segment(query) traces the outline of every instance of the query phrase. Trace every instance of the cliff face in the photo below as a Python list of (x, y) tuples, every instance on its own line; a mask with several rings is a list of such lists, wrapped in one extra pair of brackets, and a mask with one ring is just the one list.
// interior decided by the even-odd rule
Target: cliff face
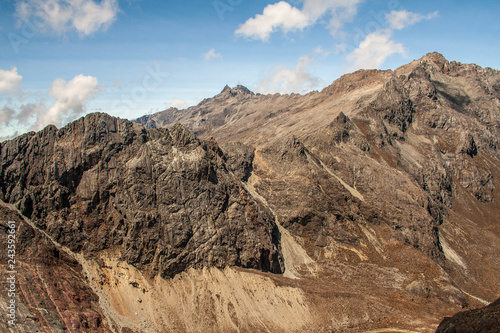
[(19, 205), (22, 213), (59, 243), (75, 252), (91, 253), (119, 246), (124, 259), (152, 276), (159, 274), (164, 277), (171, 277), (191, 267), (217, 266), (238, 266), (280, 273), (283, 269), (279, 245), (279, 232), (268, 211), (262, 208), (248, 194), (226, 166), (223, 153), (214, 141), (202, 142), (180, 125), (169, 130), (161, 129), (147, 132), (141, 126), (102, 114), (92, 114), (59, 130), (51, 126), (36, 134), (29, 134), (3, 144), (1, 148), (3, 185), (0, 197), (5, 202)]
[(461, 312), (456, 314), (452, 317), (448, 317), (443, 320), (435, 333), (443, 333), (462, 332), (466, 333), (483, 332), (497, 333), (500, 332), (500, 299), (497, 299), (496, 301), (485, 307), (473, 310)]
[[(32, 332), (47, 331), (56, 332), (66, 330), (74, 332), (109, 332), (105, 316), (98, 302), (99, 298), (91, 289), (84, 277), (82, 267), (75, 258), (68, 254), (59, 246), (55, 244), (41, 232), (31, 227), (14, 208), (2, 203), (0, 207), (0, 212), (2, 219), (0, 226), (0, 246), (6, 250), (9, 243), (7, 237), (9, 229), (8, 221), (16, 222), (16, 239), (15, 268), (16, 298), (8, 298), (8, 292), (2, 293), (2, 311), (7, 319), (7, 307), (12, 299), (16, 300), (16, 326), (9, 325), (7, 320), (3, 320), (0, 324), (1, 330), (5, 332)], [(4, 271), (13, 271), (5, 267), (10, 258), (6, 251), (2, 251), (0, 258)], [(5, 279), (2, 283), (2, 290), (10, 290), (10, 284)], [(2, 274), (10, 278), (13, 274)]]
[[(197, 331), (356, 332), (380, 329), (434, 331), (441, 319), (463, 308), (475, 308), (499, 296), (500, 215), (498, 178), (500, 174), (500, 72), (448, 61), (435, 52), (393, 71), (360, 71), (344, 76), (322, 91), (302, 95), (258, 95), (241, 86), (225, 89), (218, 95), (186, 110), (171, 109), (130, 122), (101, 114), (91, 114), (58, 130), (54, 126), (0, 144), (0, 199), (4, 202), (2, 214), (20, 220), (22, 261), (28, 277), (21, 284), (24, 319), (34, 317), (33, 327), (65, 327), (74, 331), (144, 331), (167, 332)], [(52, 306), (46, 306), (47, 312), (37, 310), (33, 295), (42, 295)], [(46, 285), (52, 274), (72, 283)]]

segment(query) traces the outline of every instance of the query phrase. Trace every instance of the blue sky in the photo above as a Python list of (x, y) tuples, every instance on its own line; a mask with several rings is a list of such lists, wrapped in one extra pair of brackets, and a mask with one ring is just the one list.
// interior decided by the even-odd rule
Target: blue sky
[(246, 0), (186, 0), (182, 1), (116, 0), (34, 0), (12, 1), (0, 0), (0, 140), (31, 130), (38, 130), (51, 123), (59, 127), (89, 112), (100, 111), (129, 119), (175, 106), (181, 108), (192, 105), (221, 91), (225, 84), (233, 86), (241, 83), (257, 93), (302, 93), (323, 88), (343, 74), (362, 68), (393, 69), (434, 50), (442, 53), (447, 59), (500, 69), (500, 22), (500, 1), (482, 1), (324, 0), (266, 1)]

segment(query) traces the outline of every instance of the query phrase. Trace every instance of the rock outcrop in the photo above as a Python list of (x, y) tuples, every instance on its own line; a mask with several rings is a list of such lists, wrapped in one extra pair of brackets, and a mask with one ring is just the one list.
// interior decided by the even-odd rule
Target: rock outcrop
[(436, 333), (456, 333), (460, 332), (465, 333), (472, 333), (481, 332), (496, 333), (500, 332), (500, 299), (497, 299), (496, 301), (485, 307), (455, 314), (453, 317), (448, 317), (443, 320), (436, 331)]
[(280, 250), (280, 235), (270, 213), (251, 197), (227, 168), (223, 153), (214, 141), (200, 141), (180, 124), (172, 128), (147, 131), (141, 126), (103, 114), (92, 114), (58, 130), (51, 126), (38, 133), (29, 133), (1, 145), (0, 178), (2, 182), (0, 197), (4, 202), (16, 205), (22, 213), (59, 243), (75, 252), (89, 254), (118, 246), (126, 261), (153, 276), (173, 277), (191, 267), (213, 266), (222, 268), (228, 265), (259, 269), (276, 273), (284, 271)]
[[(49, 239), (41, 232), (30, 226), (16, 210), (1, 202), (0, 211), (2, 218), (0, 225), (0, 245), (3, 249), (7, 249), (10, 230), (8, 222), (14, 222), (16, 227), (15, 260), (15, 287), (16, 298), (6, 298), (16, 300), (16, 307), (15, 326), (8, 324), (8, 320), (1, 320), (0, 327), (2, 331), (29, 332), (52, 331), (91, 332), (109, 332), (110, 328), (98, 303), (98, 296), (92, 291), (84, 277), (82, 266), (71, 256)], [(8, 263), (8, 256), (7, 251), (2, 251), (0, 255), (1, 264)], [(10, 286), (3, 281), (2, 290), (8, 290)], [(2, 312), (7, 313), (6, 307), (2, 304)], [(6, 297), (8, 293), (2, 293), (2, 297)]]

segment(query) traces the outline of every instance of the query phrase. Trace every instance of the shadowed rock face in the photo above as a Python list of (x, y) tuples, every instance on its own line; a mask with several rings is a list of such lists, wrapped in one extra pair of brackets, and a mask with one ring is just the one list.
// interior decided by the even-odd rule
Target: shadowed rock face
[(448, 317), (443, 320), (436, 331), (436, 333), (472, 333), (481, 332), (496, 333), (500, 332), (500, 299), (497, 299), (496, 301), (485, 307), (469, 311), (457, 313), (452, 317)]
[[(102, 310), (98, 304), (98, 297), (87, 284), (82, 273), (82, 268), (77, 261), (55, 245), (44, 235), (27, 224), (21, 216), (14, 210), (0, 204), (0, 245), (3, 249), (7, 249), (9, 230), (8, 221), (15, 222), (16, 228), (16, 295), (16, 326), (17, 332), (59, 331), (68, 330), (72, 332), (109, 332), (109, 328)], [(0, 322), (0, 330), (6, 332), (13, 328), (5, 319)], [(2, 251), (0, 255), (1, 264), (6, 264), (8, 259), (7, 251)], [(2, 281), (2, 290), (7, 290), (7, 284)]]
[(119, 246), (125, 260), (152, 276), (159, 274), (164, 277), (171, 277), (191, 267), (234, 265), (279, 273), (283, 271), (279, 241), (280, 235), (269, 212), (261, 207), (228, 171), (223, 153), (214, 141), (201, 141), (180, 125), (171, 128), (146, 131), (139, 125), (102, 114), (92, 114), (59, 130), (51, 126), (38, 133), (30, 133), (1, 145), (1, 175), (2, 185), (0, 196), (3, 201), (18, 206), (24, 214), (56, 241), (75, 252), (91, 253)]
[[(37, 318), (32, 327), (84, 327), (79, 331), (230, 332), (360, 332), (373, 330), (433, 332), (444, 317), (463, 309), (478, 307), (497, 296), (500, 283), (500, 194), (497, 180), (500, 176), (500, 72), (449, 61), (434, 52), (394, 71), (360, 71), (344, 76), (322, 91), (301, 95), (259, 95), (241, 86), (224, 88), (221, 93), (185, 110), (171, 109), (130, 122), (102, 114), (91, 114), (58, 130), (51, 125), (39, 133), (30, 133), (0, 144), (0, 199), (7, 204), (1, 214), (10, 215), (14, 206), (31, 221), (22, 222), (21, 263), (37, 263), (26, 277), (25, 317)], [(57, 267), (53, 274), (75, 282), (47, 286), (50, 267)], [(45, 311), (34, 311), (36, 294), (52, 300)], [(66, 314), (56, 311), (62, 308), (73, 309)]]

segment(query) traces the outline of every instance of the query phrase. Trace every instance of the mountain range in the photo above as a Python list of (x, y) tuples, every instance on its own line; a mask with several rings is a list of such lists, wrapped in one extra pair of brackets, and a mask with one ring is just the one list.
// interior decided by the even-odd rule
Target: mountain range
[[(59, 129), (53, 126), (0, 143), (0, 248), (8, 248), (9, 220), (16, 223), (17, 321), (18, 332), (435, 332), (452, 332), (458, 324), (475, 333), (478, 327), (494, 327), (498, 321), (498, 301), (484, 310), (476, 310), (500, 298), (500, 71), (446, 60), (440, 53), (431, 53), (395, 70), (361, 70), (341, 77), (326, 88), (303, 95), (259, 95), (242, 86), (226, 87), (217, 95), (183, 111), (173, 108), (130, 121), (99, 113), (90, 114)], [(0, 307), (5, 314), (10, 300), (4, 292), (0, 295)], [(470, 324), (476, 313), (492, 320)], [(0, 251), (0, 264), (7, 266), (7, 251)], [(458, 317), (452, 314), (466, 310), (474, 310)], [(7, 321), (0, 323), (3, 330), (9, 330)]]

